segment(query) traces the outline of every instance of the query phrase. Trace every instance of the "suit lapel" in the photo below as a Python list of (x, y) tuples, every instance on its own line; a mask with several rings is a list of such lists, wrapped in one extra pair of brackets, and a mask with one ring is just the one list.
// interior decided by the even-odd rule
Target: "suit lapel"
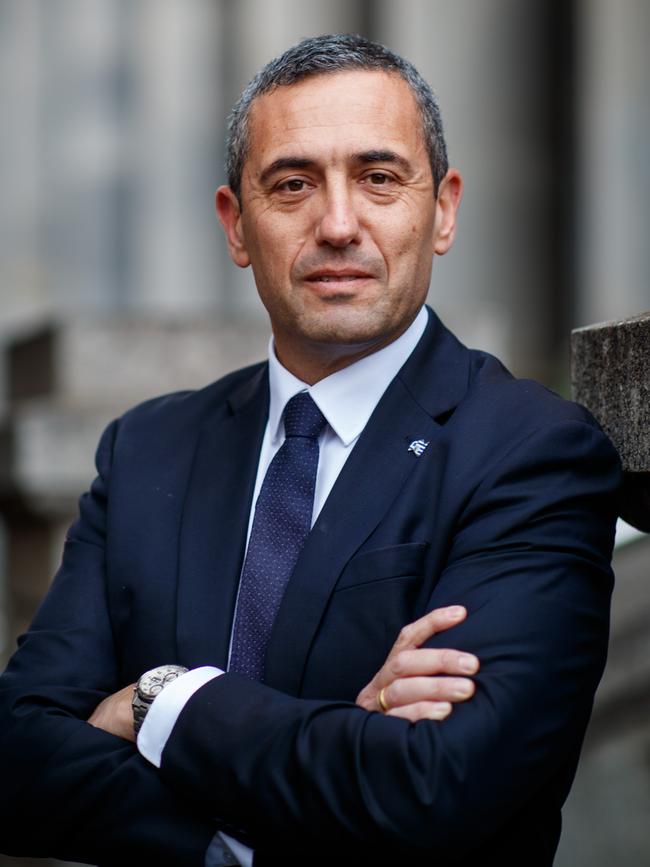
[(236, 392), (229, 402), (229, 410), (225, 417), (206, 425), (201, 433), (195, 455), (182, 519), (179, 560), (177, 638), (179, 660), (190, 667), (213, 663), (226, 669), (231, 624), (241, 567), (250, 508), (262, 438), (268, 414), (268, 374), (265, 366)]
[[(413, 472), (423, 469), (427, 461), (436, 460), (436, 441), (445, 415), (453, 410), (466, 390), (469, 370), (469, 354), (430, 311), (430, 321), (421, 341), (380, 401), (335, 484), (311, 532), (290, 580), (271, 637), (266, 658), (266, 683), (291, 694), (298, 694), (308, 653), (331, 594), (345, 565), (377, 526)], [(429, 444), (420, 457), (408, 448), (411, 443), (421, 439)]]

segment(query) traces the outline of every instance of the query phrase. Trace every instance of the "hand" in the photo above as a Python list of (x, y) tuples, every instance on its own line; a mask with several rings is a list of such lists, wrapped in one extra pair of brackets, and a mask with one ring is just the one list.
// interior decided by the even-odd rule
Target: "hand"
[(100, 703), (89, 718), (88, 723), (109, 733), (135, 743), (135, 735), (133, 725), (132, 701), (135, 684), (132, 684), (109, 696)]
[(384, 711), (387, 715), (405, 718), (413, 722), (423, 719), (443, 720), (451, 713), (453, 703), (467, 700), (475, 693), (474, 681), (462, 675), (475, 674), (479, 668), (479, 660), (473, 655), (455, 650), (421, 648), (422, 644), (433, 635), (456, 625), (466, 618), (467, 612), (461, 605), (433, 610), (421, 618), (403, 627), (384, 664), (368, 685), (363, 688), (357, 697), (356, 703), (369, 711)]

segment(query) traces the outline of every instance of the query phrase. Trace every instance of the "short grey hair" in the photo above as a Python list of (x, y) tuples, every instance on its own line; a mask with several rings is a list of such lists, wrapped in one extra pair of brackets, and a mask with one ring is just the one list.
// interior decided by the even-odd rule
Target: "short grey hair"
[(396, 73), (409, 85), (418, 106), (422, 121), (422, 129), (432, 171), (435, 195), (448, 169), (448, 157), (439, 105), (431, 88), (412, 64), (383, 45), (366, 39), (358, 35), (336, 34), (318, 36), (304, 39), (270, 62), (252, 79), (234, 106), (229, 119), (226, 146), (226, 171), (229, 185), (241, 203), (241, 184), (243, 168), (250, 146), (249, 124), (250, 110), (255, 99), (281, 86), (289, 86), (310, 77), (350, 70), (375, 70)]

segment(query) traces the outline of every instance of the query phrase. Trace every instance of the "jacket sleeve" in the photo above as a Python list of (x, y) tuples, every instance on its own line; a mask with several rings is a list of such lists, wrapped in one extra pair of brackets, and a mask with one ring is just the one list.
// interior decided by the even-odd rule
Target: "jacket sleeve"
[(80, 517), (68, 533), (62, 563), (51, 589), (0, 680), (0, 765), (3, 774), (0, 789), (0, 851), (8, 854), (50, 856), (90, 863), (201, 865), (216, 826), (197, 802), (179, 797), (162, 782), (157, 771), (140, 756), (133, 745), (90, 726), (85, 722), (100, 700), (126, 685), (122, 682), (106, 604), (105, 551), (106, 503), (114, 438), (117, 427), (116, 422), (106, 430), (97, 451), (98, 478), (80, 502)]
[(297, 699), (229, 673), (200, 688), (184, 709), (162, 755), (162, 775), (172, 786), (210, 802), (215, 814), (246, 829), (258, 843), (285, 854), (331, 847), (340, 852), (360, 850), (369, 843), (391, 863), (431, 861), (431, 852), (446, 862), (476, 849), (557, 778), (565, 781), (556, 788), (556, 810), (566, 796), (606, 655), (611, 577), (610, 565), (620, 468), (610, 442), (588, 422), (564, 421), (528, 435), (485, 474), (459, 516), (446, 563), (427, 607), (464, 603), (470, 612), (464, 624), (429, 641), (430, 646), (451, 646), (476, 653), (482, 661), (474, 699), (455, 707), (447, 721), (410, 723), (349, 705)]

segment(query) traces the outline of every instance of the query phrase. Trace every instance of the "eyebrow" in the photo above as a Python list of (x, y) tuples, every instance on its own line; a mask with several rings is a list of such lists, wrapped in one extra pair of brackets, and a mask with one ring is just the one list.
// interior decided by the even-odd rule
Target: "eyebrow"
[(353, 160), (358, 163), (391, 163), (398, 166), (403, 170), (408, 171), (412, 167), (408, 160), (392, 150), (386, 150), (374, 149), (357, 153), (353, 155)]
[[(372, 149), (352, 154), (352, 161), (358, 164), (391, 163), (399, 166), (402, 170), (407, 171), (411, 169), (411, 165), (407, 159), (391, 150)], [(313, 169), (317, 164), (314, 159), (290, 155), (273, 160), (261, 173), (260, 182), (265, 185), (275, 173), (288, 169), (296, 170)]]
[(280, 171), (287, 169), (292, 169), (297, 170), (314, 168), (316, 164), (314, 160), (296, 156), (288, 156), (278, 158), (271, 163), (261, 172), (260, 181), (263, 185), (275, 174)]

